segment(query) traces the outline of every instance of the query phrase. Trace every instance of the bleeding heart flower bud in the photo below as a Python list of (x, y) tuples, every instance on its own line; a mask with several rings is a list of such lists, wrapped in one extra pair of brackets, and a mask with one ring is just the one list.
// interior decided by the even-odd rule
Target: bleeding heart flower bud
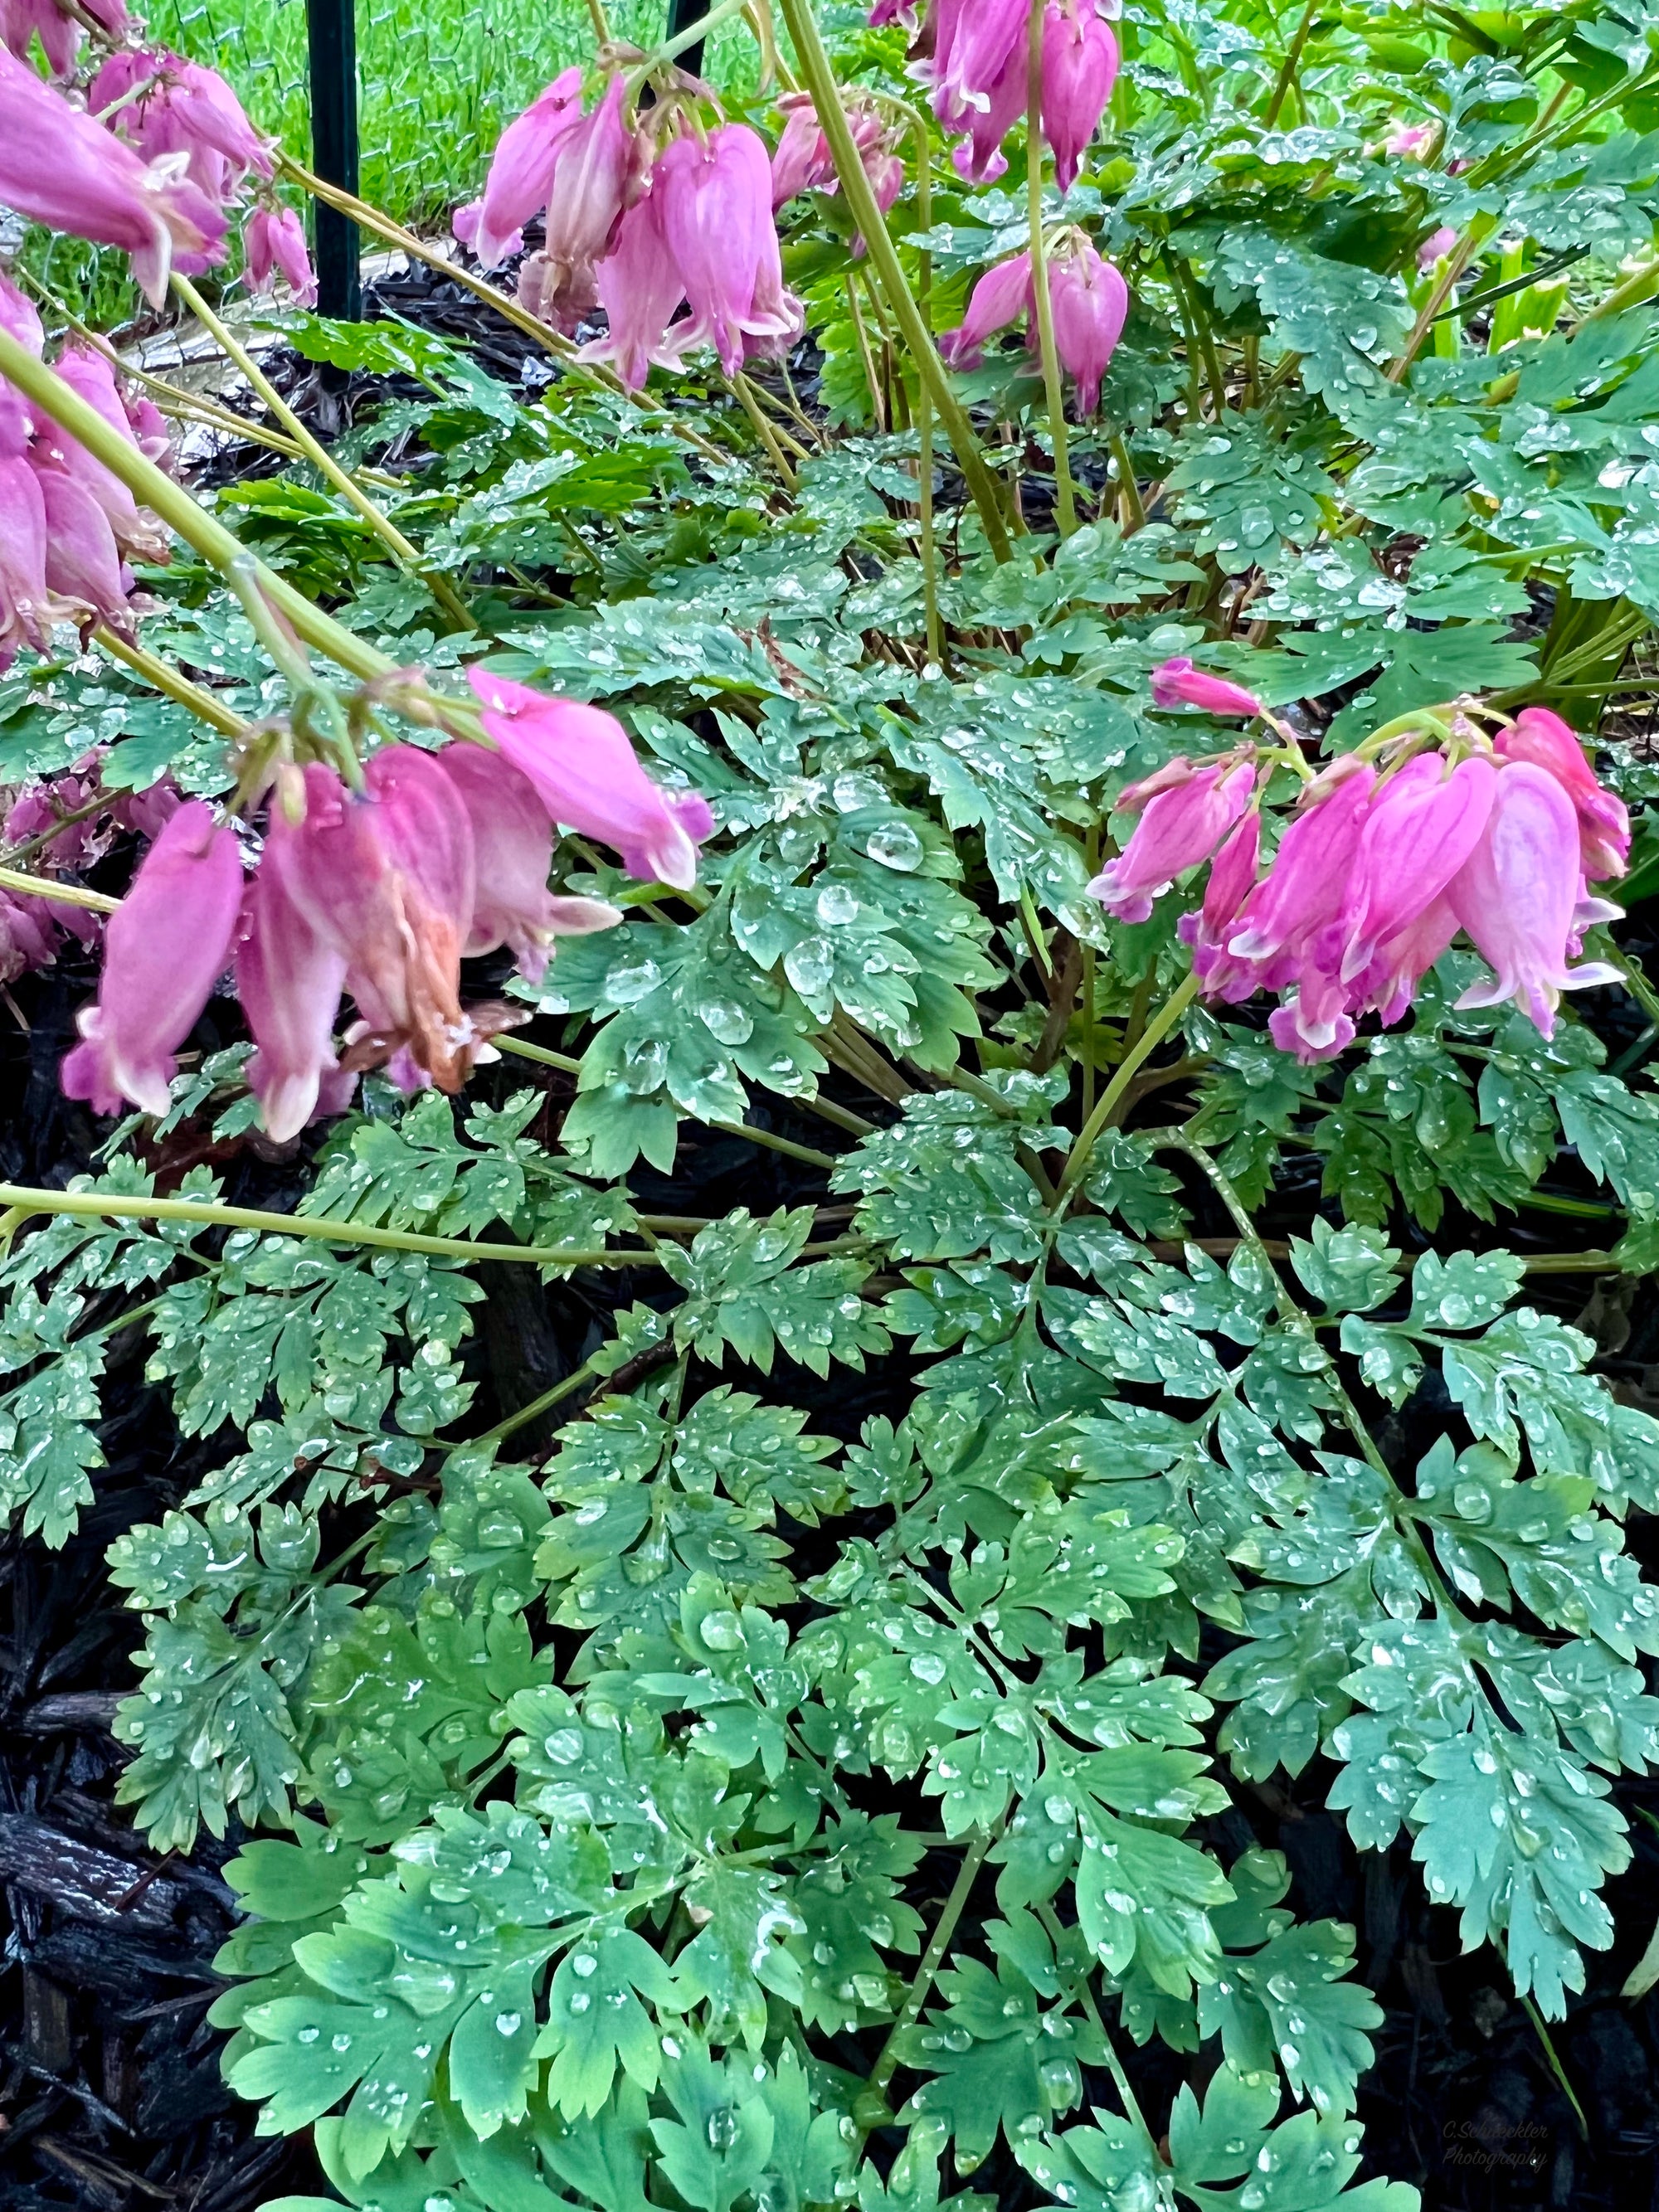
[(296, 306), (314, 308), (318, 295), (317, 283), (309, 257), (303, 224), (294, 210), (260, 204), (251, 213), (244, 229), (245, 278), (250, 291), (257, 295), (273, 290), (276, 274), (280, 273), (289, 286)]
[(1221, 762), (1196, 770), (1178, 786), (1161, 791), (1147, 801), (1127, 846), (1087, 887), (1117, 920), (1135, 924), (1150, 918), (1154, 901), (1170, 888), (1177, 876), (1207, 859), (1248, 807), (1256, 781), (1255, 769), (1248, 762)]
[(237, 994), (257, 1047), (246, 1071), (267, 1133), (277, 1142), (288, 1142), (319, 1113), (343, 1111), (357, 1079), (340, 1070), (333, 1036), (349, 962), (339, 945), (314, 927), (288, 894), (281, 866), (267, 861), (259, 870), (248, 893), (235, 969)]
[(638, 390), (645, 385), (652, 364), (672, 368), (678, 362), (678, 343), (670, 333), (671, 320), (685, 298), (684, 286), (661, 233), (654, 192), (637, 203), (623, 216), (611, 252), (596, 267), (596, 289), (607, 320), (607, 333), (580, 348), (579, 360), (609, 362), (627, 389)]
[[(76, 480), (98, 502), (108, 521), (123, 558), (161, 564), (169, 557), (168, 535), (154, 514), (138, 507), (131, 490), (87, 448), (52, 420), (39, 424), (36, 442), (54, 465)], [(113, 429), (137, 449), (143, 450), (110, 357), (97, 346), (78, 341), (64, 347), (54, 365), (57, 374)]]
[(214, 204), (222, 208), (251, 171), (268, 178), (274, 173), (270, 149), (254, 128), (229, 85), (216, 72), (167, 50), (116, 52), (101, 67), (88, 94), (88, 110), (96, 117), (113, 109), (108, 126), (150, 164), (182, 155), (190, 182)]
[(114, 1114), (125, 1099), (156, 1116), (167, 1113), (176, 1053), (199, 1018), (229, 957), (241, 904), (243, 876), (235, 835), (216, 825), (210, 807), (193, 799), (179, 806), (142, 862), (126, 896), (109, 921), (97, 1000), (76, 1018), (82, 1041), (64, 1058), (59, 1075), (66, 1096), (89, 1101), (97, 1113)]
[(1571, 801), (1559, 780), (1547, 769), (1523, 761), (1508, 765), (1498, 776), (1486, 835), (1447, 888), (1447, 898), (1468, 937), (1495, 971), (1492, 981), (1470, 988), (1456, 1002), (1460, 1008), (1497, 1005), (1513, 999), (1545, 1037), (1552, 1036), (1561, 990), (1620, 981), (1620, 970), (1607, 964), (1567, 965), (1581, 879), (1578, 827)]
[(661, 235), (679, 272), (691, 310), (691, 319), (678, 342), (682, 350), (705, 342), (713, 345), (727, 375), (736, 374), (755, 340), (775, 351), (802, 326), (799, 304), (784, 291), (779, 244), (772, 210), (771, 171), (763, 142), (747, 126), (729, 124), (709, 132), (706, 149), (689, 136), (676, 139), (662, 152), (653, 175), (652, 188)]
[(131, 580), (123, 570), (120, 554), (106, 514), (88, 486), (62, 471), (49, 467), (36, 467), (47, 526), (46, 576), (50, 590), (83, 611), (79, 619), (84, 637), (100, 620), (118, 634), (131, 637), (136, 625), (127, 599)]
[(1150, 682), (1154, 704), (1163, 709), (1186, 703), (1218, 717), (1256, 717), (1263, 711), (1260, 702), (1252, 692), (1227, 680), (1197, 670), (1189, 657), (1181, 656), (1167, 659), (1152, 671)]

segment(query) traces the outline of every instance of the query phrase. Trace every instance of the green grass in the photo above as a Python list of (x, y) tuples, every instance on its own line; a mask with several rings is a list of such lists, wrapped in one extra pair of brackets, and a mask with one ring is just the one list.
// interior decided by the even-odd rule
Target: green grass
[[(591, 58), (595, 39), (584, 0), (358, 0), (362, 189), (365, 197), (401, 221), (430, 223), (477, 191), (499, 132), (561, 69)], [(150, 38), (222, 71), (260, 128), (278, 136), (299, 160), (310, 159), (305, 0), (155, 0), (146, 10)], [(137, 303), (122, 258), (39, 233), (25, 252), (26, 264), (85, 318), (106, 329), (129, 319)], [(615, 36), (647, 47), (665, 37), (668, 0), (614, 0), (606, 11)], [(717, 82), (753, 82), (752, 44), (741, 27), (730, 23), (715, 32), (708, 64)]]

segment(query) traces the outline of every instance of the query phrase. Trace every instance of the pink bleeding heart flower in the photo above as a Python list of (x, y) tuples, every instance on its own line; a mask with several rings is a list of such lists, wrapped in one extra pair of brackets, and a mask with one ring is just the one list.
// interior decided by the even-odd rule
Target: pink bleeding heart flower
[(1418, 269), (1425, 272), (1433, 268), (1436, 263), (1448, 255), (1457, 242), (1458, 233), (1448, 226), (1440, 226), (1421, 243), (1417, 251)]
[(1089, 240), (1079, 237), (1069, 253), (1056, 256), (1048, 270), (1051, 309), (1056, 352), (1061, 366), (1076, 381), (1079, 415), (1090, 416), (1097, 406), (1102, 380), (1122, 332), (1130, 303), (1127, 283), (1115, 267), (1102, 257)]
[(1216, 853), (1200, 909), (1182, 916), (1176, 928), (1181, 939), (1193, 950), (1194, 969), (1207, 995), (1248, 997), (1255, 988), (1255, 978), (1231, 960), (1226, 951), (1226, 939), (1242, 906), (1256, 883), (1260, 847), (1261, 816), (1253, 807), (1237, 823)]
[(1449, 772), (1438, 752), (1417, 755), (1376, 788), (1361, 833), (1344, 912), (1349, 932), (1339, 972), (1346, 982), (1371, 965), (1380, 946), (1407, 929), (1443, 892), (1485, 834), (1499, 776), (1489, 759), (1467, 758)]
[(940, 10), (940, 34), (936, 41), (933, 70), (935, 113), (948, 130), (963, 129), (970, 112), (987, 107), (993, 88), (1012, 66), (1022, 68), (1029, 14), (1028, 0), (973, 0), (955, 8), (947, 21)]
[(349, 962), (339, 945), (314, 927), (288, 894), (280, 865), (260, 867), (248, 894), (235, 963), (236, 991), (256, 1047), (246, 1072), (266, 1132), (276, 1142), (289, 1142), (317, 1115), (345, 1110), (357, 1077), (341, 1069), (333, 1037)]
[(1280, 989), (1294, 981), (1299, 967), (1315, 941), (1340, 915), (1375, 784), (1375, 771), (1367, 764), (1352, 760), (1340, 777), (1309, 787), (1302, 810), (1285, 829), (1267, 873), (1245, 901), (1225, 944), (1232, 957), (1255, 963), (1263, 988)]
[(978, 364), (988, 339), (1030, 310), (1031, 303), (1031, 270), (1030, 252), (1026, 250), (988, 269), (974, 287), (961, 325), (939, 336), (939, 349), (945, 361), (955, 368), (971, 368)]
[(6, 672), (25, 644), (42, 653), (49, 649), (52, 623), (77, 615), (82, 610), (58, 601), (46, 581), (47, 526), (45, 502), (38, 479), (27, 459), (0, 456), (0, 673)]
[(1600, 783), (1577, 737), (1561, 718), (1545, 708), (1525, 708), (1495, 739), (1495, 750), (1507, 760), (1528, 762), (1554, 775), (1573, 803), (1579, 824), (1583, 873), (1590, 880), (1622, 875), (1629, 864), (1630, 824), (1626, 803)]
[(454, 787), (470, 823), (477, 860), (476, 901), (464, 954), (473, 957), (507, 945), (514, 953), (520, 973), (534, 983), (544, 975), (554, 941), (559, 935), (587, 934), (612, 927), (623, 920), (622, 910), (603, 901), (550, 894), (548, 889), (553, 838), (553, 823), (530, 781), (501, 754), (471, 743), (448, 744), (437, 757)]
[(180, 805), (140, 865), (126, 897), (108, 921), (97, 1000), (76, 1017), (82, 1040), (64, 1059), (59, 1079), (66, 1097), (88, 1101), (98, 1114), (114, 1114), (125, 1099), (153, 1115), (167, 1113), (177, 1051), (194, 1027), (229, 958), (241, 905), (243, 874), (235, 835), (216, 823), (211, 808), (198, 799)]
[(763, 140), (745, 125), (728, 125), (709, 132), (706, 148), (685, 136), (666, 146), (653, 171), (652, 190), (662, 236), (678, 269), (692, 313), (678, 342), (682, 350), (700, 343), (712, 343), (726, 374), (736, 374), (750, 349), (750, 340), (775, 349), (801, 328), (800, 304), (784, 291), (779, 243), (772, 210), (770, 166)]
[[(49, 419), (38, 426), (37, 449), (43, 448), (53, 465), (77, 481), (96, 500), (106, 517), (123, 558), (160, 563), (169, 559), (168, 536), (155, 514), (139, 507), (130, 489), (78, 441)], [(143, 451), (110, 357), (96, 345), (77, 341), (64, 347), (54, 365), (58, 375), (114, 430), (137, 450)], [(159, 458), (152, 450), (146, 458)]]
[(162, 304), (170, 266), (204, 265), (222, 255), (225, 225), (222, 213), (186, 179), (167, 173), (165, 164), (152, 170), (126, 145), (7, 52), (0, 49), (0, 202), (30, 221), (130, 253), (135, 279), (152, 304)]
[(131, 577), (123, 568), (120, 553), (106, 514), (91, 490), (82, 482), (59, 469), (37, 466), (35, 472), (40, 488), (47, 528), (46, 574), (50, 591), (85, 611), (81, 619), (83, 637), (100, 621), (120, 635), (132, 637), (136, 626), (129, 599)]
[(1150, 685), (1155, 706), (1165, 709), (1182, 704), (1191, 705), (1217, 717), (1258, 717), (1263, 711), (1261, 702), (1249, 690), (1228, 680), (1198, 670), (1188, 656), (1170, 657), (1151, 672)]
[(685, 295), (684, 283), (662, 235), (654, 192), (641, 200), (623, 216), (612, 251), (597, 265), (595, 287), (607, 320), (607, 332), (580, 348), (579, 360), (609, 362), (627, 389), (638, 390), (645, 385), (651, 365), (673, 367), (678, 361), (678, 349), (669, 326)]
[(623, 125), (624, 78), (613, 76), (593, 111), (568, 125), (556, 145), (545, 216), (544, 270), (538, 278), (538, 314), (569, 331), (596, 302), (594, 264), (610, 250), (624, 211), (643, 190), (650, 153), (642, 133)]
[(0, 892), (0, 981), (9, 982), (29, 970), (53, 964), (60, 940), (58, 913), (70, 915), (76, 910), (60, 907), (56, 912), (46, 900)]
[(104, 63), (88, 93), (88, 109), (97, 118), (109, 112), (109, 127), (151, 163), (181, 155), (189, 181), (210, 201), (222, 207), (251, 171), (268, 179), (275, 170), (270, 146), (252, 125), (231, 88), (218, 73), (164, 48), (155, 52), (118, 52)]
[(1087, 886), (1115, 919), (1133, 925), (1150, 918), (1154, 901), (1170, 888), (1177, 876), (1209, 857), (1248, 807), (1256, 783), (1256, 771), (1250, 762), (1221, 762), (1198, 769), (1176, 787), (1163, 789), (1147, 801), (1127, 846)]
[(522, 228), (546, 205), (561, 146), (581, 119), (581, 69), (574, 65), (560, 75), (501, 134), (493, 155), (483, 193), (464, 231), (462, 213), (456, 216), (456, 234), (471, 245), (483, 268), (493, 270), (523, 248)]
[(293, 210), (261, 204), (253, 209), (244, 228), (245, 278), (249, 290), (256, 295), (270, 292), (279, 272), (289, 287), (295, 305), (307, 309), (316, 307), (318, 295), (317, 283), (309, 256), (303, 223)]
[(787, 94), (779, 103), (785, 114), (784, 126), (771, 158), (772, 199), (775, 212), (790, 200), (808, 191), (833, 185), (836, 176), (834, 161), (818, 124), (816, 107), (810, 94)]
[(303, 818), (292, 821), (280, 789), (260, 869), (275, 867), (286, 896), (317, 936), (345, 962), (345, 985), (362, 1017), (348, 1036), (349, 1067), (390, 1062), (406, 1088), (428, 1084), (453, 1093), (488, 1044), (483, 1030), (459, 1006), (459, 961), (475, 907), (476, 864), (470, 826), (453, 786), (432, 756), (411, 746), (393, 744), (375, 754), (368, 765), (362, 793), (349, 793), (333, 770), (313, 762), (303, 771)]
[(1027, 111), (1028, 100), (1028, 70), (1023, 40), (1011, 55), (1002, 71), (988, 86), (981, 102), (966, 106), (946, 128), (964, 133), (952, 149), (953, 167), (964, 180), (978, 183), (994, 181), (1005, 173), (1008, 165), (1001, 149), (1010, 131)]
[(1096, 10), (1094, 0), (1051, 0), (1044, 13), (1042, 44), (1041, 126), (1054, 155), (1056, 183), (1063, 195), (1075, 181), (1083, 154), (1099, 125), (1120, 70), (1119, 47), (1109, 25)]
[(641, 768), (627, 734), (615, 717), (591, 705), (555, 699), (474, 666), (467, 671), (469, 683), (484, 708), (482, 726), (510, 764), (527, 778), (554, 822), (616, 848), (631, 875), (687, 889), (696, 879), (697, 847), (713, 830), (707, 803), (696, 792), (670, 793), (653, 782)]
[(1581, 879), (1578, 825), (1571, 798), (1556, 775), (1547, 769), (1522, 760), (1507, 765), (1498, 777), (1486, 835), (1447, 888), (1447, 899), (1473, 944), (1495, 971), (1491, 981), (1469, 988), (1456, 1002), (1460, 1009), (1492, 1006), (1513, 1000), (1546, 1038), (1551, 1037), (1561, 990), (1620, 981), (1620, 969), (1606, 963), (1568, 964)]

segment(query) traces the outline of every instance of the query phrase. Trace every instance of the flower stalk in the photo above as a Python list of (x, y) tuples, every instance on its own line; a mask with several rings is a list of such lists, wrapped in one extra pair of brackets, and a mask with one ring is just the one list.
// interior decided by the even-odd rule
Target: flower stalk
[(171, 280), (174, 292), (210, 335), (309, 463), (370, 527), (399, 566), (425, 584), (441, 609), (456, 628), (471, 630), (477, 627), (471, 612), (447, 576), (427, 568), (420, 553), (325, 447), (284, 400), (244, 346), (210, 307), (191, 280), (175, 271)]
[(1061, 371), (1056, 345), (1053, 306), (1042, 231), (1043, 143), (1042, 131), (1043, 26), (1048, 0), (1030, 0), (1027, 50), (1027, 198), (1031, 288), (1054, 465), (1057, 526), (1063, 540), (1077, 530), (1075, 497), (1069, 463)]
[(782, 12), (851, 216), (866, 241), (869, 259), (953, 449), (995, 559), (1000, 563), (1010, 556), (1009, 534), (998, 488), (966, 414), (951, 386), (921, 310), (908, 282), (852, 135), (830, 62), (808, 0), (781, 0)]
[[(209, 564), (228, 580), (235, 564), (247, 557), (240, 541), (178, 484), (103, 420), (99, 413), (4, 329), (0, 327), (0, 378), (14, 386), (77, 441)], [(308, 599), (261, 563), (257, 569), (263, 591), (302, 639), (364, 682), (391, 673), (394, 662), (322, 611)]]

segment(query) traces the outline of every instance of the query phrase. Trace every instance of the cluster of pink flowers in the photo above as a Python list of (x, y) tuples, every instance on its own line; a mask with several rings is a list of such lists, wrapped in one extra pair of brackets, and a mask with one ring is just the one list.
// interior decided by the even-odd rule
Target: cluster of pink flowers
[[(271, 153), (219, 74), (166, 50), (117, 50), (103, 60), (80, 103), (64, 86), (41, 79), (27, 58), (31, 36), (38, 31), (54, 75), (65, 78), (76, 63), (79, 39), (52, 33), (45, 18), (69, 24), (52, 0), (0, 0), (0, 204), (58, 230), (126, 251), (139, 287), (158, 305), (164, 297), (170, 270), (196, 275), (223, 260), (231, 205), (252, 177), (269, 181), (274, 173)], [(246, 244), (251, 281), (268, 286), (273, 269), (281, 269), (304, 302), (315, 296), (298, 218), (262, 201), (251, 214)], [(125, 9), (100, 0), (100, 9), (76, 11), (117, 37), (127, 27)]]
[[(1550, 710), (1532, 708), (1503, 726), (1490, 742), (1464, 718), (1447, 749), (1424, 750), (1424, 732), (1339, 758), (1310, 781), (1264, 874), (1260, 871), (1261, 764), (1249, 745), (1198, 764), (1182, 756), (1121, 796), (1117, 810), (1139, 817), (1127, 844), (1090, 887), (1117, 919), (1139, 922), (1185, 871), (1213, 858), (1203, 904), (1179, 925), (1206, 997), (1237, 1005), (1261, 989), (1282, 995), (1269, 1024), (1275, 1042), (1305, 1062), (1333, 1057), (1354, 1039), (1357, 1017), (1375, 1012), (1386, 1027), (1402, 1018), (1425, 975), (1462, 931), (1494, 971), (1458, 1000), (1463, 1008), (1515, 1002), (1547, 1038), (1562, 990), (1617, 981), (1616, 968), (1578, 961), (1583, 931), (1620, 910), (1590, 893), (1590, 884), (1624, 872), (1630, 843), (1625, 805), (1599, 783), (1575, 734)], [(1165, 672), (1159, 704), (1180, 699), (1224, 715), (1259, 712), (1252, 695), (1183, 665)]]
[[(1006, 169), (1002, 143), (1027, 110), (1029, 0), (935, 0), (919, 27), (913, 0), (878, 0), (870, 21), (878, 27), (900, 20), (920, 30), (913, 52), (913, 71), (932, 87), (934, 115), (947, 131), (960, 137), (952, 156), (960, 174), (975, 181), (993, 180)], [(1075, 179), (1084, 150), (1099, 126), (1120, 68), (1119, 46), (1097, 0), (1048, 0), (1042, 28), (1040, 117), (1042, 133), (1055, 155), (1057, 183), (1064, 192)]]
[(520, 268), (518, 295), (532, 311), (569, 333), (598, 306), (606, 313), (608, 333), (582, 349), (582, 358), (610, 362), (629, 389), (642, 386), (653, 362), (669, 366), (696, 345), (712, 344), (727, 374), (757, 355), (777, 352), (805, 326), (800, 304), (783, 287), (770, 158), (758, 134), (738, 124), (660, 138), (672, 112), (666, 104), (630, 118), (624, 77), (614, 75), (592, 109), (583, 112), (580, 70), (563, 74), (501, 137), (480, 200), (456, 211), (454, 229), (490, 269), (523, 248), (523, 225), (543, 214), (544, 244)]
[[(771, 163), (774, 212), (793, 198), (812, 190), (833, 195), (839, 189), (835, 161), (810, 94), (786, 94), (778, 103), (786, 118)], [(880, 212), (884, 216), (896, 201), (904, 182), (904, 163), (899, 150), (902, 130), (870, 100), (854, 94), (846, 100), (845, 111), (851, 136)], [(862, 238), (854, 241), (854, 256), (864, 252)]]
[[(54, 623), (73, 620), (86, 632), (99, 621), (131, 635), (136, 611), (130, 561), (163, 562), (167, 556), (167, 539), (155, 517), (138, 507), (127, 487), (50, 417), (32, 410), (21, 393), (0, 381), (0, 672), (9, 666), (24, 643), (45, 652)], [(110, 425), (152, 460), (160, 461), (168, 450), (165, 423), (152, 403), (125, 394), (110, 359), (94, 345), (76, 342), (65, 347), (54, 364), (58, 374)], [(0, 274), (0, 327), (39, 358), (44, 347), (41, 324), (31, 303)]]
[[(82, 1041), (62, 1064), (64, 1090), (110, 1114), (125, 1099), (155, 1115), (165, 1111), (177, 1053), (228, 965), (256, 1047), (248, 1071), (269, 1133), (285, 1141), (318, 1114), (343, 1110), (362, 1068), (384, 1065), (401, 1087), (456, 1090), (510, 1016), (502, 1007), (462, 1007), (460, 959), (507, 946), (527, 977), (540, 976), (556, 937), (605, 928), (622, 918), (611, 904), (548, 892), (555, 823), (608, 842), (637, 876), (689, 888), (713, 817), (697, 793), (666, 791), (645, 775), (619, 722), (598, 708), (561, 701), (476, 670), (468, 672), (491, 747), (459, 739), (434, 752), (395, 743), (373, 755), (356, 790), (320, 760), (277, 769), (264, 836), (252, 877), (244, 870), (244, 840), (204, 801), (186, 800), (165, 822), (109, 927), (98, 999), (78, 1017)], [(340, 1050), (334, 1037), (343, 994), (356, 1008)]]
[[(1122, 332), (1129, 306), (1128, 289), (1121, 273), (1080, 231), (1069, 230), (1060, 239), (1047, 264), (1055, 349), (1060, 365), (1075, 380), (1079, 413), (1091, 414), (1097, 404), (1101, 381)], [(1026, 319), (1028, 343), (1034, 352), (1037, 344), (1030, 253), (1025, 250), (992, 267), (974, 287), (962, 325), (940, 337), (940, 353), (953, 367), (976, 366), (988, 339), (1023, 316)]]

